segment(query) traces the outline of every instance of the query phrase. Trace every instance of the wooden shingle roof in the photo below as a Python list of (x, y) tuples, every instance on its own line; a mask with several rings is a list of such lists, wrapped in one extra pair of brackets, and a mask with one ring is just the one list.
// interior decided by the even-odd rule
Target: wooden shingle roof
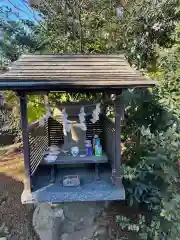
[(155, 85), (155, 81), (148, 79), (140, 74), (140, 73), (131, 67), (126, 60), (123, 55), (63, 55), (23, 55), (20, 59), (13, 63), (9, 71), (0, 75), (0, 89), (12, 89), (16, 90), (20, 89), (35, 90), (43, 90), (47, 89), (52, 90), (54, 89), (63, 90), (87, 89), (85, 90), (98, 89), (102, 90), (109, 89), (114, 89), (134, 87), (146, 87)]

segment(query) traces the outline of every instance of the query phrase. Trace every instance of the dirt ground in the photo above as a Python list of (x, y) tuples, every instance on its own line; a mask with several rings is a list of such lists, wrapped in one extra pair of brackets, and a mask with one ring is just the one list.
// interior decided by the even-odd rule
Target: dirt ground
[(0, 226), (4, 223), (8, 230), (9, 240), (38, 240), (38, 238), (35, 234), (33, 230), (32, 224), (32, 209), (30, 206), (22, 205), (21, 202), (21, 195), (23, 188), (23, 157), (22, 153), (7, 154), (9, 155), (1, 154), (0, 157)]

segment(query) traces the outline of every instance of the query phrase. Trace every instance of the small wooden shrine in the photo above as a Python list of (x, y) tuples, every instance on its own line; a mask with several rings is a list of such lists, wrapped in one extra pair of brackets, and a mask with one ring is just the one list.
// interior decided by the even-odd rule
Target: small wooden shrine
[[(123, 186), (120, 172), (121, 158), (121, 122), (123, 118), (124, 111), (123, 96), (123, 89), (130, 88), (154, 86), (155, 82), (144, 77), (134, 69), (129, 66), (123, 55), (24, 55), (17, 61), (13, 63), (9, 71), (0, 76), (0, 90), (12, 90), (16, 92), (19, 97), (20, 101), (22, 132), (24, 147), (24, 162), (25, 178), (24, 190), (22, 196), (22, 203), (46, 202), (87, 201), (112, 200), (121, 200), (125, 199), (125, 191)], [(32, 94), (39, 94), (44, 95), (44, 102), (47, 112), (43, 118), (29, 125), (28, 123), (27, 108), (28, 96)], [(57, 98), (54, 102), (52, 107), (49, 103), (47, 94), (62, 93), (66, 92), (73, 93), (99, 93), (100, 98), (95, 101), (89, 101), (69, 102), (61, 103)], [(114, 111), (115, 115), (114, 119), (109, 119), (106, 113), (106, 108), (109, 102), (114, 105)]]

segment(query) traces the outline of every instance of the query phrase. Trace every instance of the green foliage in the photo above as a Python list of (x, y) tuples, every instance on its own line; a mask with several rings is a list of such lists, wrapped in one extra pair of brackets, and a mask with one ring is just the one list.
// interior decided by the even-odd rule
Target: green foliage
[[(135, 202), (142, 203), (146, 203), (151, 209), (155, 208), (156, 211), (157, 206), (165, 194), (167, 195), (168, 188), (173, 186), (175, 188), (179, 180), (178, 179), (180, 173), (178, 167), (177, 169), (176, 163), (179, 159), (180, 155), (180, 140), (179, 127), (175, 124), (165, 132), (158, 132), (155, 134), (151, 134), (149, 129), (141, 128), (140, 149), (144, 149), (142, 150), (140, 159), (138, 159), (136, 165), (132, 167), (124, 165), (122, 167), (124, 177), (130, 185), (126, 189), (129, 196), (129, 201), (132, 205)], [(139, 157), (135, 151), (134, 155)], [(139, 151), (139, 149), (136, 150)]]
[[(128, 137), (129, 141), (126, 145), (126, 151), (123, 157), (128, 160), (128, 164), (122, 165), (122, 173), (124, 177), (124, 182), (127, 194), (127, 202), (135, 207), (144, 205), (143, 206), (152, 212), (152, 217), (147, 219), (141, 224), (139, 220), (135, 222), (125, 217), (119, 216), (117, 220), (122, 228), (125, 227), (137, 233), (137, 239), (146, 239), (150, 240), (159, 239), (171, 239), (169, 240), (179, 239), (180, 207), (179, 187), (180, 181), (180, 171), (179, 167), (180, 151), (180, 94), (179, 75), (180, 77), (179, 66), (180, 48), (179, 35), (180, 31), (179, 24), (176, 24), (176, 28), (174, 33), (171, 37), (171, 48), (158, 48), (156, 53), (159, 57), (156, 61), (156, 72), (151, 73), (150, 76), (156, 78), (158, 82), (157, 88), (152, 91), (140, 91), (138, 90), (126, 92), (126, 119), (124, 129), (124, 134)], [(180, 14), (177, 9), (176, 14)], [(134, 144), (129, 143), (134, 142)]]
[(28, 20), (12, 20), (12, 10), (8, 8), (0, 7), (0, 19), (1, 37), (0, 41), (1, 63), (1, 69), (4, 69), (9, 65), (7, 64), (11, 62), (17, 60), (22, 53), (34, 51), (37, 47), (37, 42), (35, 28), (36, 30), (36, 25), (32, 22)]
[(138, 0), (136, 1), (130, 2), (130, 5), (125, 13), (122, 23), (123, 42), (123, 46), (130, 62), (135, 63), (136, 66), (141, 69), (142, 68), (147, 69), (150, 71), (156, 71), (156, 64), (158, 57), (158, 53), (156, 50), (157, 46), (163, 47), (170, 47), (173, 42), (171, 35), (175, 28), (176, 21), (178, 21), (180, 16), (179, 12), (174, 10), (179, 6), (179, 1), (175, 0), (161, 1), (154, 1)]
[(132, 135), (132, 131), (134, 131), (133, 135), (137, 132), (140, 127), (144, 126), (147, 128), (148, 126), (153, 133), (157, 128), (159, 129), (163, 129), (165, 128), (168, 121), (168, 119), (167, 112), (163, 110), (162, 106), (158, 103), (158, 98), (156, 93), (157, 89), (152, 90), (151, 88), (147, 89), (140, 89), (128, 90), (124, 91), (125, 103), (125, 116), (126, 122), (125, 129), (126, 135), (127, 133), (130, 138)]
[(78, 53), (78, 52), (85, 53), (113, 52), (117, 51), (117, 39), (116, 35), (120, 36), (119, 31), (119, 22), (116, 17), (115, 10), (115, 3), (106, 0), (100, 1), (83, 1), (78, 0), (74, 1), (48, 1), (51, 9), (50, 11), (44, 4), (38, 9), (44, 16), (45, 20), (43, 24), (44, 28), (40, 34), (41, 40), (41, 45), (48, 51), (55, 53), (65, 52), (69, 52)]
[(157, 74), (156, 72), (156, 74), (159, 79), (159, 86), (158, 91), (160, 98), (159, 102), (164, 106), (166, 110), (172, 112), (176, 117), (180, 119), (180, 60), (179, 62), (180, 56), (180, 25), (177, 25), (176, 30), (173, 36), (175, 43), (171, 49), (166, 49), (161, 51), (161, 57), (159, 60), (159, 69)]
[[(178, 71), (179, 61), (177, 57), (171, 58), (170, 54), (170, 59), (166, 58), (166, 65), (162, 69), (163, 61), (160, 69), (162, 74), (157, 73), (159, 77), (159, 83), (157, 89), (144, 95), (144, 91), (140, 91), (126, 92), (126, 119), (124, 129), (124, 133), (130, 141), (126, 143), (126, 149), (124, 158), (128, 160), (128, 164), (122, 165), (122, 173), (126, 190), (127, 202), (135, 207), (143, 205), (152, 211), (152, 219), (143, 223), (143, 226), (138, 222), (134, 223), (130, 222), (126, 219), (122, 219), (121, 216), (117, 219), (122, 227), (125, 220), (125, 226), (128, 225), (128, 229), (135, 231), (139, 227), (137, 239), (173, 239), (179, 239), (179, 234), (178, 230), (180, 219), (179, 215), (180, 209), (180, 199), (179, 195), (180, 173), (179, 165), (180, 153), (180, 131), (179, 112), (180, 108), (179, 99)], [(134, 141), (136, 144), (129, 144)], [(176, 50), (175, 55), (178, 55)], [(172, 66), (174, 70), (173, 73)]]
[(102, 94), (100, 93), (71, 93), (65, 92), (63, 93), (55, 93), (49, 94), (49, 101), (51, 105), (53, 105), (58, 101), (62, 103), (65, 102), (78, 102), (82, 100), (88, 100), (94, 102), (92, 101), (100, 100), (102, 96)]
[[(85, 1), (78, 0), (74, 1), (53, 1), (49, 0), (47, 4), (43, 4), (38, 10), (44, 16), (43, 27), (39, 33), (40, 45), (41, 51), (56, 53), (68, 52), (79, 53), (118, 53), (124, 51), (130, 63), (134, 64), (139, 68), (146, 68), (151, 71), (155, 71), (158, 57), (157, 47), (171, 47), (173, 43), (171, 35), (175, 28), (176, 21), (178, 21), (180, 15), (178, 11), (175, 12), (175, 8), (179, 5), (179, 0), (157, 1), (149, 1), (145, 0), (127, 1), (129, 3), (125, 6), (123, 18), (117, 18), (116, 13), (117, 4), (115, 2), (107, 0)], [(48, 3), (50, 7), (46, 8)]]
[[(155, 134), (152, 134), (149, 129), (142, 127), (141, 130), (140, 147), (143, 151), (135, 166), (131, 167), (132, 166), (122, 165), (122, 172), (126, 189), (127, 199), (130, 205), (136, 206), (138, 205), (142, 206), (142, 204), (150, 210), (152, 216), (148, 216), (147, 220), (142, 222), (139, 221), (134, 223), (128, 219), (118, 215), (117, 220), (121, 227), (122, 228), (127, 227), (129, 231), (134, 231), (138, 232), (138, 239), (143, 239), (152, 240), (156, 239), (161, 240), (168, 239), (172, 240), (179, 239), (179, 233), (178, 229), (180, 221), (180, 197), (179, 193), (180, 175), (179, 163), (180, 155), (180, 126), (176, 123), (166, 131), (160, 131)], [(134, 155), (137, 156), (135, 151)], [(145, 215), (141, 215), (142, 218)]]
[[(29, 95), (28, 98), (28, 122), (30, 123), (41, 118), (45, 113), (44, 99), (42, 95)], [(15, 129), (19, 130), (20, 128), (20, 118), (19, 99), (15, 93), (11, 91), (4, 91), (3, 94), (8, 105), (8, 106), (12, 108), (13, 114), (11, 115), (11, 119), (12, 125)]]
[(28, 97), (28, 120), (30, 124), (32, 122), (38, 120), (46, 113), (45, 105), (43, 104), (44, 102), (43, 96), (41, 95), (32, 95)]
[[(124, 216), (117, 216), (116, 220), (119, 225), (122, 229), (126, 229), (131, 232), (134, 232), (134, 239), (141, 240), (179, 240), (179, 232), (177, 227), (178, 225), (172, 221), (167, 220), (169, 219), (164, 219), (164, 216), (154, 216), (148, 215), (150, 216), (145, 216), (141, 214), (137, 217), (136, 222), (131, 219)], [(179, 209), (179, 205), (177, 209), (178, 211)]]
[[(15, 130), (19, 131), (20, 129), (20, 118), (18, 102), (18, 98), (14, 92), (10, 91), (4, 91), (3, 94), (4, 97), (7, 105), (11, 110), (11, 115), (8, 119), (9, 122), (8, 125), (11, 126), (10, 130)], [(5, 114), (7, 114), (6, 112)]]

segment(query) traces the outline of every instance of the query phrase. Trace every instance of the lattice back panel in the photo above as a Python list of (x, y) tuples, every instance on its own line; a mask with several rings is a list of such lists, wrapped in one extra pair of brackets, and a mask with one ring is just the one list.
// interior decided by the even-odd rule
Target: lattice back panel
[(51, 118), (49, 118), (48, 123), (48, 132), (49, 142), (49, 146), (54, 145), (61, 145), (64, 141), (63, 125), (62, 124), (60, 120), (60, 122)]
[(86, 116), (86, 124), (87, 128), (86, 135), (86, 139), (91, 140), (91, 142), (94, 136), (95, 135), (97, 134), (102, 141), (103, 138), (103, 133), (104, 125), (102, 116), (100, 117), (100, 121), (99, 119), (96, 123), (92, 123), (90, 119), (92, 118), (92, 116), (88, 116), (87, 118)]
[(45, 132), (44, 136), (35, 136), (30, 133), (29, 136), (29, 149), (30, 167), (30, 172), (31, 176), (33, 175), (43, 158), (44, 154), (44, 153), (48, 148), (48, 123), (46, 122), (44, 127)]

